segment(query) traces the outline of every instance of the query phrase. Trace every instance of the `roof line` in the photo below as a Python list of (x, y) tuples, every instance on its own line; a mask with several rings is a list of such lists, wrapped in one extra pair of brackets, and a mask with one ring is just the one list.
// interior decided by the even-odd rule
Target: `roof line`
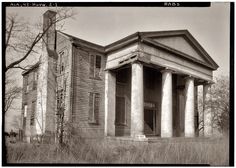
[[(119, 48), (130, 44), (134, 42), (135, 42), (141, 38), (147, 38), (151, 36), (153, 37), (157, 36), (159, 37), (166, 36), (185, 35), (194, 46), (198, 50), (202, 53), (209, 62), (209, 63), (208, 67), (213, 69), (215, 70), (219, 67), (217, 64), (210, 56), (200, 44), (192, 35), (187, 29), (181, 29), (179, 30), (175, 30), (155, 31), (150, 31), (140, 32), (136, 32), (123, 38), (112, 43), (108, 45), (104, 46), (99, 45), (73, 36), (63, 32), (56, 30), (59, 32), (76, 41), (81, 42), (88, 45), (92, 45), (100, 50), (101, 50), (106, 53), (119, 49)], [(194, 57), (192, 60), (194, 61)]]
[(73, 40), (78, 40), (78, 41), (92, 45), (93, 45), (100, 48), (104, 48), (104, 46), (91, 42), (88, 41), (77, 37), (71, 35), (58, 30), (56, 31), (72, 39)]

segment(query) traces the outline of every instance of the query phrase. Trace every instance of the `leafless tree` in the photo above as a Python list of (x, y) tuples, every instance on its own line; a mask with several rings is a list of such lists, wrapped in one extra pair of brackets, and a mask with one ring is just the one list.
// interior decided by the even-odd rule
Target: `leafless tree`
[(6, 18), (6, 24), (5, 31), (6, 35), (5, 44), (5, 49), (6, 59), (5, 72), (9, 71), (11, 69), (16, 69), (26, 70), (30, 66), (26, 66), (25, 67), (24, 62), (29, 56), (34, 55), (38, 55), (39, 54), (37, 50), (39, 49), (43, 37), (47, 32), (52, 25), (57, 23), (57, 26), (60, 30), (63, 26), (63, 21), (68, 18), (72, 18), (75, 14), (75, 12), (71, 9), (73, 8), (57, 8), (56, 13), (57, 11), (57, 18), (49, 24), (47, 28), (43, 29), (42, 27), (42, 23), (40, 22), (34, 25), (32, 25), (28, 23), (23, 19), (18, 17), (18, 15), (14, 14), (8, 14)]
[(14, 100), (15, 100), (20, 97), (22, 89), (22, 88), (16, 85), (15, 86), (15, 81), (11, 79), (7, 78), (5, 81), (5, 87), (6, 85), (5, 91), (5, 95), (4, 99), (5, 97), (4, 104), (4, 114), (12, 107)]

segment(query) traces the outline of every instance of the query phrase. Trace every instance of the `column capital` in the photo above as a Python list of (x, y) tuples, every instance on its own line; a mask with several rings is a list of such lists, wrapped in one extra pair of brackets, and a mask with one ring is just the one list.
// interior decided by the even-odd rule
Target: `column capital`
[(131, 65), (136, 64), (144, 65), (143, 64), (142, 62), (138, 60), (133, 60), (135, 61), (131, 62)]
[(194, 81), (195, 78), (191, 75), (186, 75), (188, 76), (184, 77), (184, 80), (193, 79)]
[(172, 73), (175, 72), (175, 71), (168, 68), (169, 67), (163, 67), (165, 68), (161, 68), (160, 71), (161, 73), (168, 72)]
[(205, 81), (204, 83), (203, 81), (203, 86), (209, 85), (210, 86), (214, 84), (214, 82), (212, 81)]

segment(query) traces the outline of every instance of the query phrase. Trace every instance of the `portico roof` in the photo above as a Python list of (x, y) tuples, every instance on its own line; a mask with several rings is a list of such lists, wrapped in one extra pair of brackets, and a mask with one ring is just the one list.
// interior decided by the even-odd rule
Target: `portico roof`
[[(193, 36), (190, 34), (188, 30), (173, 30), (171, 31), (159, 31), (141, 32), (137, 32), (126, 37), (113, 43), (106, 46), (105, 47), (105, 52), (108, 53), (113, 52), (131, 44), (139, 41), (139, 42), (147, 44), (165, 51), (168, 52), (172, 53), (185, 58), (194, 62), (202, 65), (212, 70), (216, 70), (219, 66), (217, 64), (209, 55)], [(195, 52), (199, 54), (202, 59), (202, 60), (197, 59), (192, 55), (183, 51), (182, 51), (177, 48), (173, 47), (173, 45), (169, 45), (168, 42), (161, 40), (163, 41), (154, 40), (156, 39), (163, 38), (161, 39), (168, 38), (173, 38), (176, 37), (180, 37), (184, 39), (192, 49)]]

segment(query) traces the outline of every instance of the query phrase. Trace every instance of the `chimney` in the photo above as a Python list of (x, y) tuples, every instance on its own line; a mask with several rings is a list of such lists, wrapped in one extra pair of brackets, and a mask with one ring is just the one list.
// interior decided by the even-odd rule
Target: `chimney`
[[(46, 45), (47, 49), (51, 50), (55, 50), (55, 42), (56, 28), (56, 24), (51, 24), (54, 23), (55, 23), (56, 19), (56, 14), (57, 14), (56, 12), (51, 10), (47, 10), (43, 15), (43, 31), (47, 30), (47, 31), (44, 36), (43, 39)], [(50, 28), (47, 27), (51, 26), (50, 27)]]

